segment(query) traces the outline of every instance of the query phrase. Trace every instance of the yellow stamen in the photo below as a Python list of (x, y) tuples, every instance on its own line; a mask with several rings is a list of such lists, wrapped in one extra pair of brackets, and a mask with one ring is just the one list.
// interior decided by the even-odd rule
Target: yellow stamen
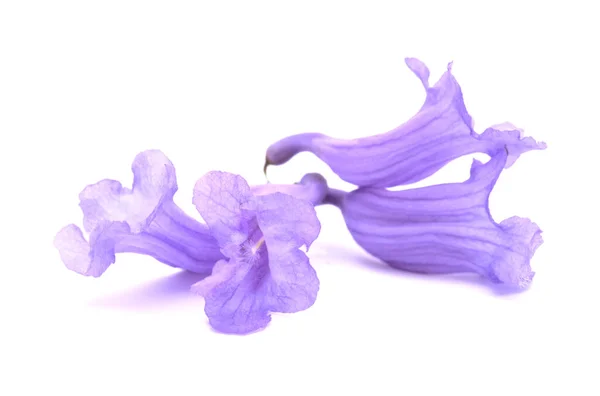
[(265, 236), (261, 237), (259, 241), (256, 243), (252, 249), (252, 254), (256, 254), (256, 253), (263, 244), (265, 243), (264, 237)]

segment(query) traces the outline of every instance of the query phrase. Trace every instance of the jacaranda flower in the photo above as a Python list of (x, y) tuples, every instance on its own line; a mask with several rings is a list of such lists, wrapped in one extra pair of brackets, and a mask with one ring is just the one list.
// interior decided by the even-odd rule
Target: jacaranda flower
[(116, 253), (132, 252), (151, 256), (159, 261), (171, 266), (203, 274), (210, 274), (215, 263), (223, 257), (216, 241), (206, 225), (198, 222), (184, 213), (173, 201), (173, 197), (178, 188), (174, 166), (164, 154), (156, 149), (137, 154), (132, 166), (134, 177), (132, 189), (124, 188), (118, 181), (104, 180), (85, 188), (80, 194), (80, 206), (84, 215), (83, 224), (85, 229), (89, 234), (89, 243), (85, 238), (80, 228), (73, 224), (64, 227), (56, 236), (54, 242), (66, 267), (83, 275), (98, 277), (114, 262)]
[(497, 179), (511, 157), (506, 150), (501, 150), (485, 164), (473, 160), (470, 179), (462, 183), (444, 184), (401, 191), (392, 191), (376, 188), (361, 188), (349, 193), (332, 189), (326, 200), (341, 209), (348, 228), (356, 242), (369, 253), (396, 268), (421, 273), (449, 273), (470, 272), (479, 274), (494, 282), (518, 288), (527, 288), (534, 275), (530, 267), (530, 261), (535, 251), (542, 243), (541, 229), (527, 218), (511, 217), (497, 224), (492, 218), (488, 206), (488, 198)]
[(320, 133), (305, 133), (287, 137), (271, 145), (267, 150), (265, 167), (270, 164), (279, 165), (285, 163), (298, 153), (306, 151), (314, 154), (323, 161), (342, 179), (357, 186), (392, 187), (417, 182), (433, 174), (454, 159), (469, 154), (480, 152), (492, 156), (500, 149), (508, 147), (510, 153), (505, 166), (510, 167), (522, 153), (534, 149), (544, 149), (546, 145), (529, 137), (523, 139), (522, 131), (507, 123), (486, 129), (481, 135), (473, 131), (473, 122), (465, 107), (461, 89), (451, 72), (451, 63), (447, 70), (433, 87), (429, 86), (429, 71), (426, 65), (414, 58), (407, 58), (405, 62), (421, 81), (426, 90), (426, 100), (418, 113), (405, 123), (386, 133), (353, 140), (336, 139)]
[(309, 183), (316, 182), (311, 199), (299, 199), (286, 193), (278, 192), (270, 193), (269, 189), (282, 190), (276, 186), (268, 185), (262, 188), (255, 188), (255, 194), (242, 177), (224, 172), (210, 172), (200, 179), (195, 186), (193, 202), (210, 229), (226, 258), (217, 262), (210, 276), (194, 285), (191, 289), (205, 297), (205, 311), (212, 326), (220, 332), (244, 334), (262, 328), (270, 321), (270, 312), (292, 313), (309, 308), (315, 301), (319, 287), (319, 281), (305, 253), (298, 249), (304, 245), (308, 249), (321, 231), (314, 207), (308, 200), (319, 203), (325, 195), (327, 188), (323, 178), (317, 175), (307, 175), (303, 181)]
[[(171, 266), (202, 274), (210, 274), (215, 263), (224, 257), (215, 238), (211, 234), (207, 225), (199, 222), (184, 213), (173, 201), (173, 197), (178, 188), (174, 165), (160, 150), (148, 150), (137, 155), (132, 165), (134, 177), (132, 189), (124, 188), (119, 181), (103, 180), (87, 187), (80, 193), (80, 206), (84, 215), (84, 229), (90, 234), (88, 243), (79, 227), (71, 223), (58, 232), (54, 242), (67, 268), (84, 275), (99, 277), (115, 260), (115, 254), (128, 252), (148, 255)], [(253, 194), (262, 195), (277, 192), (286, 193), (315, 204), (321, 203), (328, 190), (325, 179), (317, 174), (307, 174), (299, 183), (288, 185), (269, 184), (252, 186)]]

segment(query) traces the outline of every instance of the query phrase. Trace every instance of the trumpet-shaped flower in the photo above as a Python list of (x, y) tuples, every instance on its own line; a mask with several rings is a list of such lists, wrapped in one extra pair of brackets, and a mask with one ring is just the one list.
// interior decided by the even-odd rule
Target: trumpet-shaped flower
[(369, 253), (398, 269), (423, 273), (449, 273), (470, 272), (480, 274), (491, 281), (519, 289), (527, 288), (534, 275), (529, 263), (535, 251), (542, 244), (541, 229), (527, 218), (511, 217), (498, 224), (493, 220), (488, 207), (488, 198), (502, 170), (510, 159), (508, 151), (502, 150), (484, 164), (474, 159), (470, 178), (462, 183), (443, 184), (401, 191), (391, 191), (375, 188), (361, 188), (349, 193), (331, 189), (326, 201), (335, 205), (341, 209), (348, 228), (355, 241)]
[(132, 166), (134, 177), (132, 189), (124, 188), (119, 181), (111, 180), (103, 180), (87, 187), (80, 194), (80, 206), (84, 214), (83, 227), (89, 234), (89, 241), (86, 240), (81, 229), (75, 224), (68, 225), (57, 233), (54, 242), (66, 267), (85, 276), (99, 277), (115, 262), (115, 254), (128, 252), (148, 255), (168, 265), (198, 273), (207, 274), (211, 272), (215, 262), (223, 258), (216, 240), (211, 234), (207, 226), (186, 215), (173, 201), (173, 197), (178, 188), (176, 179), (174, 166), (164, 154), (157, 150), (148, 150), (137, 155)]
[(508, 169), (522, 153), (530, 150), (546, 148), (545, 143), (536, 141), (530, 137), (523, 137), (523, 131), (508, 123), (491, 127), (479, 134), (473, 130), (473, 122), (465, 107), (461, 88), (451, 72), (451, 65), (434, 86), (429, 87), (429, 70), (422, 62), (414, 58), (407, 58), (405, 62), (421, 81), (426, 91), (425, 102), (417, 114), (405, 123), (386, 133), (352, 140), (337, 139), (320, 133), (305, 133), (289, 136), (273, 144), (267, 149), (265, 166), (283, 164), (300, 152), (311, 152), (323, 161), (342, 179), (358, 186), (381, 187), (392, 187), (417, 182), (433, 174), (451, 161), (464, 155), (480, 152), (491, 156), (508, 146), (510, 154), (505, 164)]
[[(319, 288), (319, 281), (305, 253), (298, 249), (303, 245), (308, 248), (320, 233), (320, 225), (312, 202), (319, 203), (325, 195), (327, 188), (323, 178), (317, 175), (308, 175), (303, 180), (308, 189), (301, 189), (302, 185), (285, 187), (272, 185), (252, 189), (242, 177), (224, 172), (209, 172), (197, 182), (194, 192), (194, 203), (217, 240), (225, 258), (217, 262), (210, 276), (194, 285), (192, 289), (205, 297), (205, 311), (212, 326), (221, 332), (242, 334), (261, 329), (269, 323), (271, 312), (291, 313), (306, 309), (313, 305)], [(294, 191), (304, 198), (300, 199), (288, 194)]]

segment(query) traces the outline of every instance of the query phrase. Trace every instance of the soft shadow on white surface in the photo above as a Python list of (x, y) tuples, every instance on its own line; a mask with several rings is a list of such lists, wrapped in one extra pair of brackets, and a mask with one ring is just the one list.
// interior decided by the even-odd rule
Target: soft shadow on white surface
[(147, 282), (122, 292), (102, 296), (94, 299), (89, 302), (89, 306), (101, 308), (124, 310), (154, 310), (158, 308), (164, 308), (176, 306), (180, 304), (184, 304), (192, 300), (193, 295), (190, 291), (190, 286), (206, 277), (206, 276), (183, 271), (178, 273)]

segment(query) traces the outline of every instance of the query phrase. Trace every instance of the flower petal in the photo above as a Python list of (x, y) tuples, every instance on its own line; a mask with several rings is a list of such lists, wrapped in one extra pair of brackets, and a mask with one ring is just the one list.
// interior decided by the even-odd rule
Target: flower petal
[[(480, 136), (481, 142), (488, 145), (488, 153), (499, 143), (504, 142), (509, 153), (505, 168), (508, 168), (514, 164), (520, 155), (528, 151), (539, 149), (545, 149), (546, 147), (545, 143), (538, 143), (531, 137), (524, 137), (524, 132), (510, 123), (503, 123), (503, 124), (492, 126), (485, 130)], [(514, 143), (518, 141), (518, 145)]]
[(299, 152), (306, 151), (314, 153), (345, 181), (361, 186), (378, 187), (390, 187), (417, 182), (433, 174), (452, 160), (468, 154), (482, 152), (492, 156), (507, 146), (511, 156), (505, 167), (509, 166), (525, 151), (546, 148), (545, 143), (522, 137), (521, 131), (489, 128), (481, 135), (472, 130), (473, 122), (465, 107), (461, 89), (451, 72), (451, 63), (448, 69), (433, 87), (428, 86), (429, 71), (423, 63), (413, 58), (407, 58), (406, 63), (422, 82), (426, 90), (426, 100), (417, 114), (405, 123), (386, 133), (353, 140), (336, 139), (319, 133), (308, 133), (289, 136), (271, 145), (267, 150), (266, 163), (278, 165), (286, 162)]
[(227, 262), (222, 261), (216, 266), (211, 276), (193, 286), (192, 290), (203, 295), (205, 299), (205, 312), (212, 327), (217, 330), (224, 333), (243, 334), (258, 330), (266, 326), (271, 320), (270, 312), (271, 308), (270, 288), (272, 283), (270, 280), (268, 260), (266, 256), (262, 256), (253, 261), (232, 259)]
[(205, 296), (205, 311), (211, 324), (216, 330), (227, 333), (245, 334), (263, 328), (271, 321), (270, 312), (282, 312), (289, 313), (303, 310), (314, 304), (319, 287), (319, 281), (305, 253), (298, 249), (303, 245), (310, 246), (319, 234), (320, 226), (314, 208), (309, 202), (280, 193), (256, 197), (254, 205), (259, 230), (264, 239), (264, 245), (252, 255), (238, 254), (231, 257), (229, 261), (222, 260), (214, 267), (212, 275), (194, 285), (191, 290)]
[(109, 266), (115, 262), (115, 246), (118, 240), (129, 233), (129, 228), (126, 223), (120, 222), (113, 223), (104, 223), (96, 227), (90, 239), (90, 243), (87, 242), (80, 228), (73, 224), (68, 225), (58, 232), (54, 240), (54, 245), (59, 251), (62, 260), (65, 264), (67, 268), (80, 274), (87, 276), (98, 277), (104, 273)]
[(509, 156), (508, 151), (502, 151), (483, 164), (478, 161), (473, 162), (470, 179), (462, 183), (446, 184), (401, 191), (390, 191), (372, 188), (362, 188), (348, 194), (342, 199), (333, 200), (341, 206), (347, 226), (356, 242), (373, 255), (399, 269), (427, 273), (476, 272), (493, 281), (520, 288), (528, 286), (534, 274), (530, 267), (530, 260), (538, 246), (542, 243), (541, 231), (536, 224), (527, 219), (513, 217), (498, 224), (493, 221), (488, 208), (489, 195)]
[(126, 222), (105, 222), (98, 225), (90, 235), (88, 244), (80, 228), (72, 224), (65, 227), (56, 234), (54, 244), (67, 268), (82, 275), (97, 277), (101, 276), (115, 260), (116, 253), (136, 253), (150, 256), (161, 262), (170, 266), (201, 274), (209, 274), (217, 261), (223, 258), (213, 238), (211, 247), (210, 240), (197, 240), (198, 245), (191, 248), (174, 243), (160, 235), (152, 235), (148, 233), (132, 233)]
[(320, 224), (313, 206), (309, 203), (281, 193), (276, 193), (269, 195), (257, 197), (257, 218), (259, 226), (264, 236), (267, 249), (272, 283), (271, 292), (273, 300), (271, 310), (279, 312), (296, 312), (306, 309), (314, 304), (319, 288), (319, 281), (305, 253), (298, 249), (304, 244), (308, 249), (320, 233)]
[(85, 228), (90, 234), (88, 243), (80, 228), (72, 224), (62, 229), (55, 237), (55, 245), (58, 249), (62, 259), (68, 268), (83, 275), (100, 276), (115, 260), (115, 254), (127, 252), (149, 255), (162, 262), (171, 266), (203, 274), (210, 273), (215, 263), (223, 257), (216, 240), (211, 235), (207, 226), (186, 215), (173, 201), (173, 195), (177, 189), (175, 170), (171, 162), (160, 151), (152, 150), (140, 153), (133, 162), (134, 181), (132, 190), (124, 189), (118, 181), (104, 180), (88, 187), (80, 194)]
[(211, 293), (213, 289), (232, 278), (236, 269), (235, 262), (222, 259), (217, 262), (213, 267), (211, 275), (192, 285), (191, 290), (192, 292), (205, 297)]
[(195, 185), (193, 202), (202, 217), (219, 243), (222, 248), (230, 244), (240, 244), (249, 238), (249, 219), (253, 216), (241, 208), (242, 204), (248, 204), (253, 198), (249, 185), (241, 176), (219, 171), (213, 171), (204, 175)]
[(318, 219), (313, 205), (304, 200), (298, 199), (290, 195), (281, 193), (275, 193), (256, 197), (256, 214), (259, 226), (267, 242), (267, 246), (272, 249), (272, 243), (283, 243), (290, 249), (297, 249), (304, 245), (308, 248), (318, 236), (320, 232), (320, 223)]
[(113, 180), (104, 180), (85, 188), (80, 195), (80, 205), (84, 214), (84, 228), (90, 233), (100, 223), (104, 221), (123, 221), (127, 223), (133, 232), (140, 232), (151, 222), (156, 211), (163, 201), (171, 199), (177, 190), (176, 176), (174, 167), (170, 160), (161, 152), (157, 150), (148, 150), (137, 155), (132, 165), (132, 170), (134, 174), (134, 180), (132, 189), (123, 188), (120, 182)]
[(418, 59), (414, 58), (406, 58), (405, 61), (410, 70), (420, 79), (425, 89), (429, 88), (429, 80), (430, 72), (427, 66), (423, 62)]
[(325, 179), (322, 175), (315, 173), (311, 173), (304, 176), (299, 183), (293, 184), (266, 184), (254, 186), (251, 187), (252, 192), (255, 196), (272, 194), (278, 192), (293, 196), (293, 197), (307, 201), (315, 205), (321, 204), (328, 191), (327, 183)]

